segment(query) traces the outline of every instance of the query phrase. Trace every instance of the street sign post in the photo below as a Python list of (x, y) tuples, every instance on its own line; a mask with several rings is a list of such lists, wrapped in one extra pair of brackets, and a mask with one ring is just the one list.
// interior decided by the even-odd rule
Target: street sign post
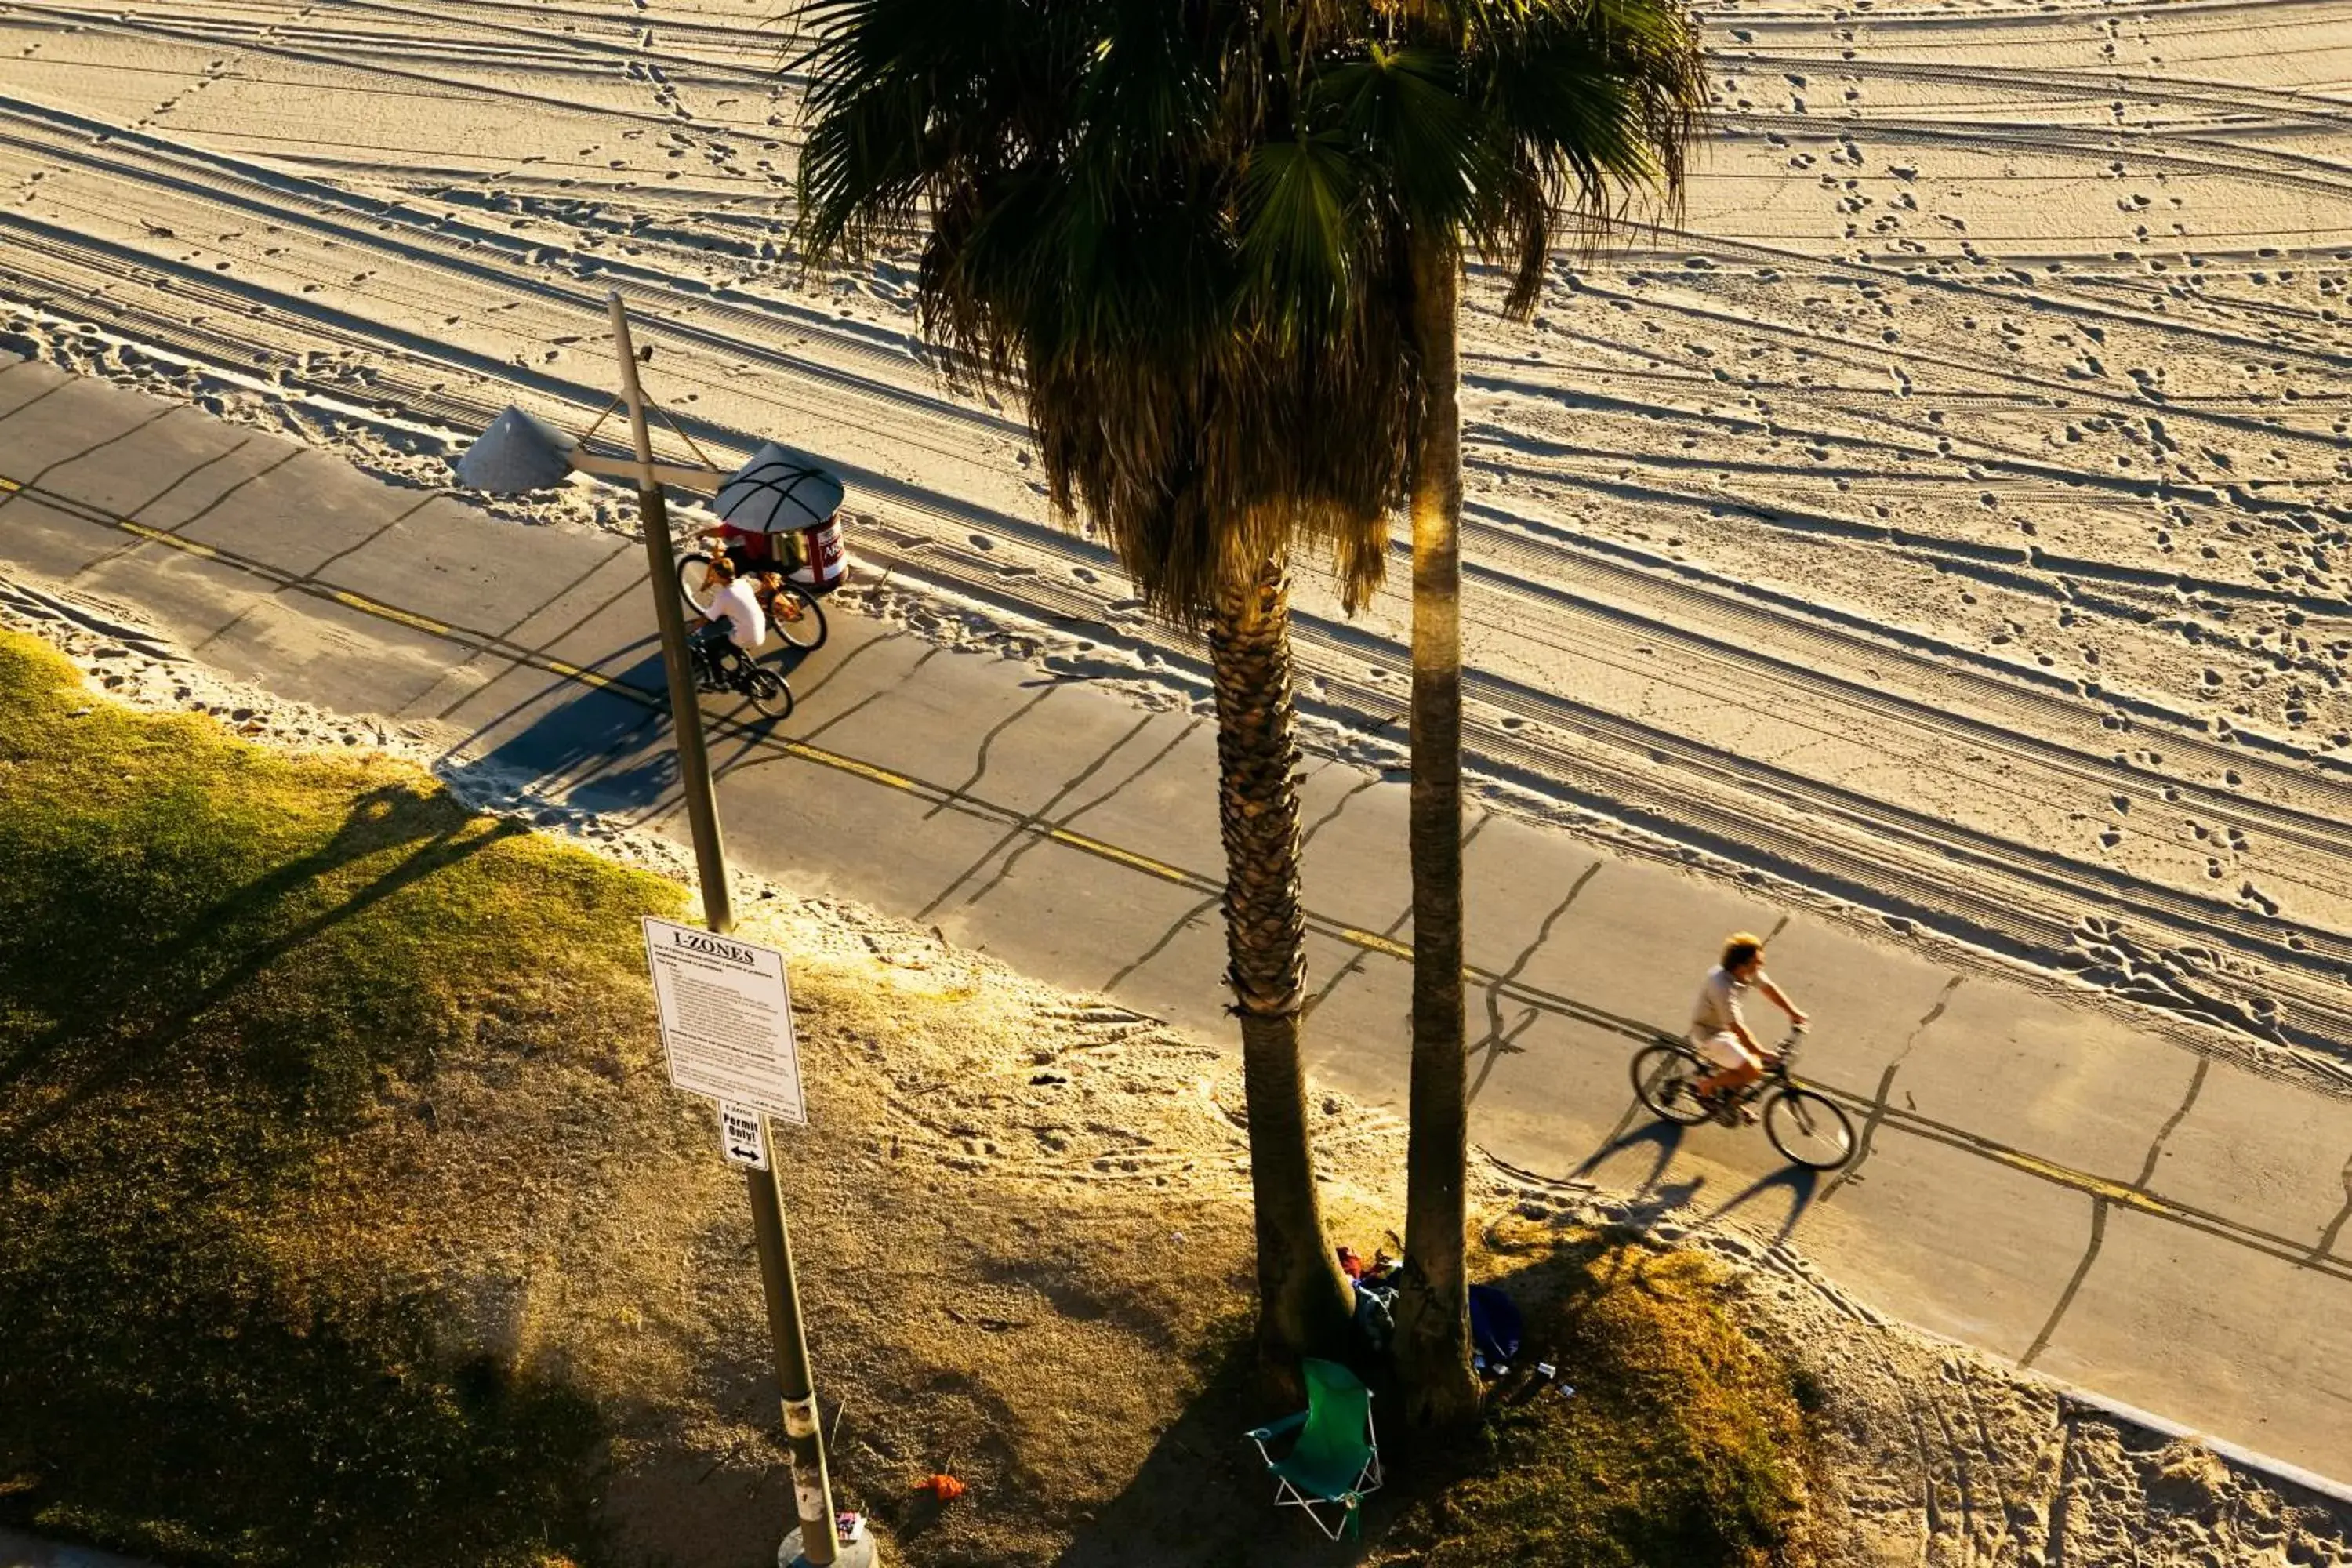
[[(824, 1459), (775, 1172), (767, 1118), (805, 1124), (782, 954), (728, 938), (735, 922), (719, 815), (693, 676), (663, 485), (675, 483), (708, 491), (735, 487), (737, 503), (720, 502), (722, 519), (740, 503), (744, 525), (764, 530), (777, 521), (771, 447), (732, 477), (718, 469), (697, 447), (698, 465), (657, 461), (638, 363), (655, 351), (636, 352), (622, 295), (615, 289), (607, 297), (613, 342), (630, 426), (630, 458), (593, 452), (579, 439), (513, 407), (502, 414), (457, 463), (460, 482), (498, 494), (526, 493), (559, 483), (574, 471), (635, 481), (667, 687), (675, 747), (708, 931), (648, 921), (646, 937), (672, 1082), (719, 1102), (722, 1150), (745, 1170), (803, 1529), (786, 1537), (785, 1563), (865, 1568), (874, 1561), (874, 1542), (863, 1534), (836, 1542)], [(840, 483), (812, 460), (793, 464), (793, 495), (829, 495), (837, 508)]]
[(673, 1087), (717, 1101), (723, 1153), (746, 1174), (801, 1528), (786, 1537), (779, 1568), (870, 1568), (876, 1554), (871, 1537), (839, 1541), (790, 1246), (772, 1156), (770, 1118), (805, 1126), (806, 1119), (783, 954), (775, 949), (732, 935), (645, 916), (643, 927), (665, 1056)]

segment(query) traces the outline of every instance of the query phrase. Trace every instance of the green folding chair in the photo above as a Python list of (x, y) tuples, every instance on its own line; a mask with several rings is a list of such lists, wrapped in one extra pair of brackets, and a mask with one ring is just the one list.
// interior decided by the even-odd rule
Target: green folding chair
[[(1360, 1499), (1383, 1484), (1370, 1411), (1371, 1394), (1345, 1366), (1308, 1358), (1301, 1363), (1309, 1399), (1308, 1409), (1247, 1434), (1277, 1479), (1276, 1506), (1298, 1506), (1335, 1542), (1349, 1528), (1360, 1533)], [(1295, 1435), (1284, 1454), (1277, 1459), (1268, 1447)], [(1338, 1522), (1328, 1522), (1318, 1507), (1340, 1510)]]

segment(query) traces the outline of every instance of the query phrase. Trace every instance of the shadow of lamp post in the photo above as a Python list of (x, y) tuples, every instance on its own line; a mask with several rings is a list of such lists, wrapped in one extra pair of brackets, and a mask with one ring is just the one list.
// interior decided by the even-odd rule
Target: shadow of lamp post
[[(731, 476), (714, 468), (660, 462), (654, 457), (648, 416), (624, 301), (614, 290), (609, 306), (623, 397), (630, 415), (633, 457), (594, 455), (570, 435), (516, 407), (509, 406), (457, 462), (461, 485), (499, 496), (550, 489), (575, 471), (635, 481), (666, 671), (681, 789), (685, 798), (707, 926), (717, 934), (732, 931), (735, 919), (663, 489), (665, 484), (713, 492), (721, 519), (753, 532), (781, 532), (828, 517), (843, 499), (838, 480), (770, 444)], [(778, 1369), (800, 1525), (780, 1548), (779, 1564), (865, 1568), (877, 1559), (870, 1536), (836, 1547), (830, 1487), (789, 1243), (774, 1168), (745, 1170), (773, 1352)], [(764, 1125), (761, 1139), (772, 1150), (778, 1145)]]

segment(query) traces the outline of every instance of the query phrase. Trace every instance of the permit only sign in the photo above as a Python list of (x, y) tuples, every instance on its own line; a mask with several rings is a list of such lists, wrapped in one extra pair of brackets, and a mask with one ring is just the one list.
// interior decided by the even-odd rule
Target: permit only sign
[[(804, 1126), (805, 1116), (782, 953), (773, 948), (646, 916), (643, 922), (662, 1039), (673, 1087), (716, 1100), (733, 1111), (760, 1113)], [(727, 1139), (732, 1158), (734, 1141), (730, 1131)]]
[(761, 1171), (769, 1170), (769, 1164), (762, 1120), (758, 1112), (740, 1106), (721, 1102), (718, 1108), (723, 1153), (730, 1163)]

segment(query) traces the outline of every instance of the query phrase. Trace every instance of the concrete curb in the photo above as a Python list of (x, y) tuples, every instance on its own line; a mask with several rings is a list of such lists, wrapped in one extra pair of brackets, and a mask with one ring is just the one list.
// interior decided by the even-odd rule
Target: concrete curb
[(0, 1568), (150, 1568), (149, 1564), (90, 1549), (49, 1542), (0, 1527)]
[(2139, 1426), (2170, 1437), (2192, 1439), (2234, 1465), (2278, 1483), (2305, 1490), (2352, 1510), (2352, 1486), (2195, 1429), (2133, 1405), (2041, 1373), (2029, 1373), (2055, 1389), (2062, 1399), (2122, 1423)]

